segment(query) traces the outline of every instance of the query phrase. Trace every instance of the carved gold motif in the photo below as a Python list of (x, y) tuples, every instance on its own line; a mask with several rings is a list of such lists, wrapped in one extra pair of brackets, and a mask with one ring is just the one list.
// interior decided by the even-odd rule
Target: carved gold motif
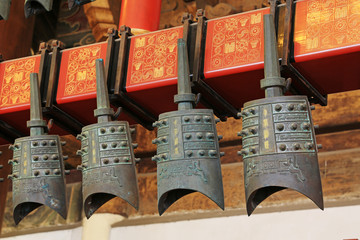
[(159, 80), (160, 79), (164, 79), (175, 78), (177, 75), (177, 66), (176, 62), (177, 56), (177, 39), (181, 37), (182, 33), (182, 28), (175, 28), (164, 31), (135, 37), (134, 36), (133, 52), (132, 57), (130, 54), (128, 74), (130, 84), (134, 84)]
[(305, 14), (299, 14), (296, 25), (302, 26), (295, 33), (295, 42), (300, 43), (300, 53), (304, 53), (340, 47), (355, 44), (359, 44), (360, 40), (360, 0), (312, 0), (300, 3), (297, 11)]
[(212, 31), (211, 54), (211, 62), (208, 70), (213, 70), (230, 67), (262, 61), (263, 61), (262, 47), (262, 30), (263, 32), (262, 22), (263, 12), (251, 13), (245, 14), (214, 20), (211, 31)]
[(95, 60), (100, 58), (101, 50), (101, 46), (92, 46), (74, 50), (69, 54), (69, 58), (66, 76), (65, 89), (64, 96), (68, 96), (86, 93), (92, 92), (96, 92), (96, 77)]
[(13, 61), (5, 64), (5, 68), (3, 80), (1, 90), (1, 107), (11, 106), (19, 104), (30, 103), (30, 73), (37, 72), (35, 69), (35, 64), (36, 60), (34, 58), (30, 58), (32, 59)]

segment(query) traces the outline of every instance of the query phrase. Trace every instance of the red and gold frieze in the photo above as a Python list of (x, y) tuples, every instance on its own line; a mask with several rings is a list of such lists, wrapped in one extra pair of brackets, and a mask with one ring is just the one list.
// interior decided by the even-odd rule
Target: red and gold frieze
[(128, 92), (144, 89), (150, 87), (162, 86), (176, 83), (177, 75), (177, 39), (181, 38), (183, 33), (183, 27), (178, 27), (146, 34), (135, 36), (131, 38), (131, 42), (129, 56), (128, 69), (126, 87)]
[(263, 15), (269, 13), (269, 9), (267, 7), (266, 9), (233, 15), (208, 21), (205, 52), (204, 73), (206, 78), (214, 77), (251, 70), (256, 65), (262, 65), (264, 58), (263, 31)]
[(105, 60), (106, 56), (107, 45), (106, 42), (95, 44), (84, 47), (75, 48), (68, 50), (62, 51), (62, 62), (61, 60), (57, 97), (57, 102), (60, 103), (76, 100), (72, 98), (74, 97), (83, 98), (96, 96), (96, 78), (95, 59), (101, 58)]
[(310, 0), (306, 1), (301, 1), (296, 4), (295, 26), (294, 41), (294, 54), (298, 61), (302, 61), (301, 57), (313, 53), (325, 52), (328, 50), (334, 50), (345, 47), (360, 45), (360, 0)]
[(37, 72), (38, 74), (40, 62), (40, 55), (37, 56), (34, 56), (15, 60), (7, 61), (0, 63), (0, 112), (3, 113), (21, 110), (17, 108), (23, 109), (26, 105), (29, 109), (30, 99), (30, 73)]

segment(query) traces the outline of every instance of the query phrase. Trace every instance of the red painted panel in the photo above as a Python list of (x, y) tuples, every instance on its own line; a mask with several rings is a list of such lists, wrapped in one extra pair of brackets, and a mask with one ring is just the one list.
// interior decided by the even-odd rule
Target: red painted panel
[(177, 27), (175, 28), (168, 29), (147, 34), (138, 35), (131, 38), (126, 85), (127, 92), (131, 92), (154, 88), (177, 84), (177, 39), (182, 38), (183, 31), (183, 27)]
[[(5, 61), (0, 63), (0, 120), (4, 121), (20, 131), (25, 133), (29, 131), (26, 125), (26, 121), (30, 119), (30, 73), (34, 72), (38, 73), (40, 64), (41, 56), (39, 55), (28, 57)], [(6, 140), (0, 138), (0, 144), (9, 144)]]
[[(94, 116), (94, 109), (96, 109), (96, 76), (95, 59), (102, 58), (106, 62), (107, 42), (100, 43), (64, 50), (62, 52), (62, 58), (61, 62), (56, 100), (58, 107), (85, 125), (91, 124), (97, 122), (97, 120)], [(127, 120), (132, 124), (136, 123), (126, 114), (124, 113), (120, 115), (120, 120)]]
[(264, 93), (260, 88), (260, 81), (263, 77), (264, 57), (263, 15), (269, 13), (269, 7), (264, 9), (233, 15), (208, 21), (205, 51), (204, 70), (205, 82), (210, 86), (236, 108), (241, 108), (244, 102), (264, 97)]
[(325, 1), (321, 0), (308, 0), (306, 1), (301, 1), (296, 4), (296, 8), (294, 34), (294, 52), (295, 62), (302, 62), (317, 59), (346, 54), (354, 52), (360, 51), (360, 0), (329, 0)]
[(265, 8), (265, 9), (238, 14), (212, 20), (209, 20), (207, 24), (207, 31), (205, 51), (204, 72), (205, 78), (211, 78), (229, 75), (263, 68), (264, 55), (263, 32), (263, 15), (269, 13), (269, 8)]
[(90, 124), (96, 122), (93, 111), (96, 107), (96, 75), (95, 60), (101, 58), (105, 60), (106, 56), (107, 44), (106, 42), (96, 44), (88, 45), (87, 46), (63, 50), (59, 76), (56, 101), (59, 107), (64, 111), (74, 117), (82, 123), (85, 124)]
[(294, 55), (295, 61), (294, 66), (317, 88), (323, 93), (332, 93), (360, 89), (360, 70), (359, 66), (360, 58), (360, 0), (329, 0), (325, 1), (321, 0), (308, 0), (297, 2), (296, 7), (294, 34)]
[(0, 63), (0, 114), (3, 114), (30, 109), (30, 73), (34, 72), (38, 73), (39, 69), (41, 56), (37, 55), (35, 56), (27, 57), (14, 60), (6, 61)]
[[(30, 118), (30, 73), (34, 72), (38, 73), (39, 71), (41, 56), (39, 55), (32, 56), (4, 62), (0, 63), (0, 114), (0, 119), (6, 122), (18, 130), (26, 134), (29, 134), (29, 130), (26, 123)], [(51, 133), (55, 134), (69, 134), (58, 127), (55, 123)], [(6, 140), (0, 140), (0, 144), (6, 144)]]
[(96, 99), (96, 77), (95, 60), (99, 58), (106, 59), (107, 42), (103, 42), (76, 48), (68, 49), (62, 51), (62, 57), (59, 76), (57, 94), (56, 100), (58, 104), (62, 104), (90, 99)]

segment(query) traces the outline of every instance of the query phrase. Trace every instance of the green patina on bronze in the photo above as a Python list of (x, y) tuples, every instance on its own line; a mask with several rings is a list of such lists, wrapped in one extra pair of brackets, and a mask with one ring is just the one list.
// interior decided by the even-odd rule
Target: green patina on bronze
[(219, 150), (218, 138), (215, 121), (212, 110), (208, 109), (193, 109), (195, 105), (195, 96), (191, 91), (191, 85), (189, 77), (189, 71), (186, 45), (184, 39), (178, 39), (178, 94), (174, 96), (175, 103), (178, 103), (178, 111), (164, 113), (159, 116), (159, 120), (152, 125), (157, 128), (157, 138), (153, 140), (153, 144), (157, 144), (157, 154), (152, 159), (157, 162), (158, 205), (160, 215), (164, 213), (169, 206), (182, 197), (193, 192), (199, 192), (205, 195), (215, 202), (218, 206), (224, 209), (224, 201), (220, 159), (221, 154)]
[(134, 149), (138, 146), (132, 143), (131, 136), (132, 128), (131, 130), (127, 121), (111, 121), (114, 116), (114, 111), (110, 106), (107, 87), (105, 80), (104, 65), (102, 59), (96, 59), (96, 66), (97, 92), (97, 108), (94, 112), (94, 116), (98, 118), (98, 123), (86, 126), (82, 129), (82, 133), (77, 137), (81, 142), (81, 150), (77, 151), (82, 158), (82, 165), (77, 168), (82, 171), (83, 177), (82, 183), (83, 185), (83, 198), (85, 215), (88, 218), (100, 207), (105, 203), (116, 196), (125, 200), (135, 208), (138, 209), (139, 203), (139, 196), (135, 164)]
[(9, 147), (14, 151), (13, 159), (9, 160), (9, 164), (12, 164), (12, 174), (8, 177), (12, 179), (13, 199), (13, 216), (16, 225), (27, 215), (32, 211), (42, 205), (46, 205), (56, 211), (65, 219), (67, 215), (67, 207), (65, 183), (64, 157), (62, 154), (62, 144), (58, 135), (47, 135), (48, 129), (46, 122), (42, 117), (42, 110), (40, 98), (38, 76), (35, 72), (30, 75), (31, 100), (30, 119), (26, 124), (30, 129), (30, 136), (16, 139), (14, 144)]
[(279, 63), (277, 53), (274, 22), (272, 15), (264, 15), (265, 57), (265, 77), (261, 82), (261, 88), (265, 90), (265, 98), (245, 103), (244, 108), (240, 115), (243, 121), (242, 130), (238, 135), (242, 137), (242, 149), (239, 153), (244, 159), (245, 190), (248, 216), (249, 216), (260, 203), (273, 193), (287, 188), (295, 190), (310, 198), (319, 208), (323, 209), (323, 200), (321, 182), (318, 163), (317, 150), (314, 127), (312, 121), (310, 104), (306, 96), (284, 96), (286, 81), (280, 75)]

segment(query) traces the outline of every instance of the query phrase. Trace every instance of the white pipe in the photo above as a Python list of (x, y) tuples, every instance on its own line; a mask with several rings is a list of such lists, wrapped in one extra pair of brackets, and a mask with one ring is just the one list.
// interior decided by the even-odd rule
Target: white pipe
[(92, 215), (90, 219), (86, 219), (86, 218), (83, 219), (82, 240), (109, 240), (110, 236), (110, 232), (113, 224), (124, 220), (126, 218), (120, 215), (105, 213), (101, 213), (103, 214), (96, 214)]

